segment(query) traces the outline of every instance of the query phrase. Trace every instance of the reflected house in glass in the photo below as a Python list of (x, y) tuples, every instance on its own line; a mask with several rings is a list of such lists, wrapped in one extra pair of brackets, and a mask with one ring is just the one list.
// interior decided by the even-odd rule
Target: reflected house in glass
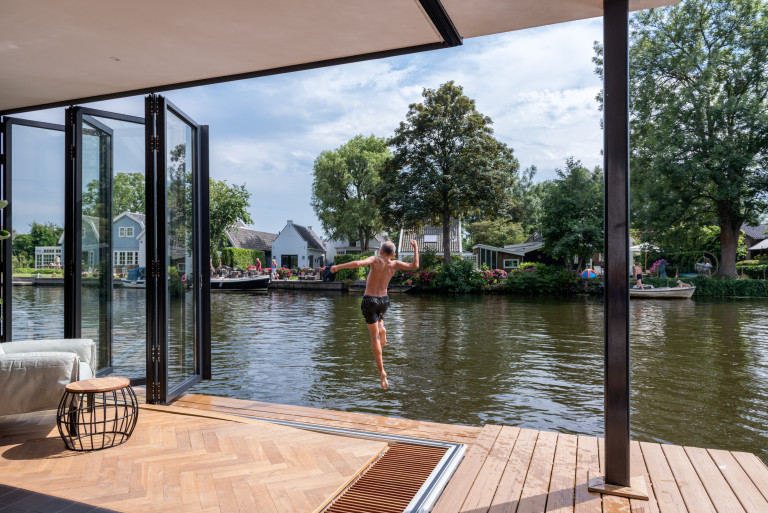
[(145, 218), (144, 214), (129, 212), (124, 212), (117, 216), (113, 221), (113, 266), (116, 272), (123, 272), (123, 269), (130, 269), (139, 266), (144, 265), (145, 259), (141, 242), (145, 227)]
[[(95, 272), (94, 266), (97, 260), (97, 254), (100, 248), (99, 227), (99, 218), (92, 216), (83, 215), (82, 232), (82, 260), (83, 272)], [(63, 232), (58, 241), (60, 245), (58, 253), (62, 254), (66, 237)], [(36, 246), (36, 254), (38, 248)]]

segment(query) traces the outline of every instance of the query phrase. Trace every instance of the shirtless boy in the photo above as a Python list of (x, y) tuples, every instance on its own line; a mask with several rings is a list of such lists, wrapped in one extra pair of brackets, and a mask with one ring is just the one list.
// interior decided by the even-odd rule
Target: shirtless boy
[(395, 254), (395, 247), (393, 243), (388, 241), (383, 244), (380, 250), (380, 258), (372, 256), (365, 259), (331, 266), (330, 270), (333, 274), (342, 269), (352, 269), (370, 265), (371, 267), (366, 284), (366, 289), (360, 306), (370, 334), (372, 351), (378, 368), (382, 389), (388, 389), (387, 375), (383, 366), (382, 348), (386, 345), (386, 332), (383, 322), (384, 315), (389, 307), (389, 299), (387, 295), (387, 287), (396, 270), (417, 270), (419, 266), (419, 256), (416, 240), (410, 241), (414, 251), (414, 257), (411, 263), (394, 260)]

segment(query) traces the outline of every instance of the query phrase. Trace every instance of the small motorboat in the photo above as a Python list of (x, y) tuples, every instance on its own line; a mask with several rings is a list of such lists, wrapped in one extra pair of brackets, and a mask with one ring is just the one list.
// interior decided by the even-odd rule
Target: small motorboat
[(227, 291), (250, 290), (267, 290), (271, 278), (267, 275), (260, 275), (258, 276), (249, 276), (237, 278), (211, 278), (210, 283), (211, 291)]
[(696, 290), (695, 286), (689, 287), (670, 287), (648, 288), (638, 289), (640, 288), (630, 288), (630, 297), (633, 298), (660, 299), (690, 299)]
[(146, 288), (146, 267), (137, 267), (129, 271), (127, 277), (121, 279), (121, 283), (124, 288)]

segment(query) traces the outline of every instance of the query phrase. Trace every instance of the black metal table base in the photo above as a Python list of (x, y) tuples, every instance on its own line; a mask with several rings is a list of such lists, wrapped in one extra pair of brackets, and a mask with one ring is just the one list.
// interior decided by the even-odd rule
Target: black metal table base
[(57, 426), (67, 448), (76, 451), (88, 451), (99, 450), (119, 445), (127, 441), (133, 432), (138, 419), (138, 401), (131, 387), (127, 387), (101, 392), (75, 392), (65, 391), (57, 411)]

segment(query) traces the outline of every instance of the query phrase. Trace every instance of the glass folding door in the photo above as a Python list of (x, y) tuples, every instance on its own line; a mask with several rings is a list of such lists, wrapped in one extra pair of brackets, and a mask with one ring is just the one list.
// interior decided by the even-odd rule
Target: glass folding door
[(16, 118), (6, 117), (0, 123), (2, 142), (0, 149), (0, 166), (2, 170), (2, 198), (10, 202), (1, 212), (2, 228), (14, 236), (2, 242), (3, 270), (0, 341), (32, 339), (55, 339), (64, 337), (64, 304), (63, 267), (61, 242), (65, 221), (65, 207), (64, 196), (65, 178), (63, 156), (65, 145), (64, 126)]
[(143, 295), (114, 286), (129, 269), (139, 267), (141, 263), (141, 235), (144, 223), (143, 153), (144, 135), (143, 119), (99, 110), (76, 107), (67, 110), (68, 179), (66, 190), (67, 219), (64, 240), (64, 258), (68, 271), (65, 277), (67, 300), (65, 304), (65, 333), (67, 337), (92, 338), (97, 344), (97, 376), (114, 372), (130, 378), (134, 384), (143, 383), (146, 369), (145, 327), (143, 321)]
[(150, 243), (150, 272), (147, 282), (147, 317), (150, 323), (148, 330), (151, 349), (150, 363), (155, 368), (148, 382), (148, 401), (153, 402), (168, 402), (203, 378), (205, 363), (202, 356), (210, 350), (205, 344), (208, 321), (204, 320), (205, 304), (208, 300), (208, 275), (203, 276), (201, 262), (208, 262), (208, 241), (202, 229), (202, 219), (209, 219), (201, 196), (207, 196), (207, 165), (201, 165), (201, 152), (208, 132), (165, 98), (153, 95), (146, 99), (147, 134), (150, 141), (147, 157), (147, 192), (154, 200), (147, 202), (148, 217), (153, 221), (148, 223), (147, 232)]

